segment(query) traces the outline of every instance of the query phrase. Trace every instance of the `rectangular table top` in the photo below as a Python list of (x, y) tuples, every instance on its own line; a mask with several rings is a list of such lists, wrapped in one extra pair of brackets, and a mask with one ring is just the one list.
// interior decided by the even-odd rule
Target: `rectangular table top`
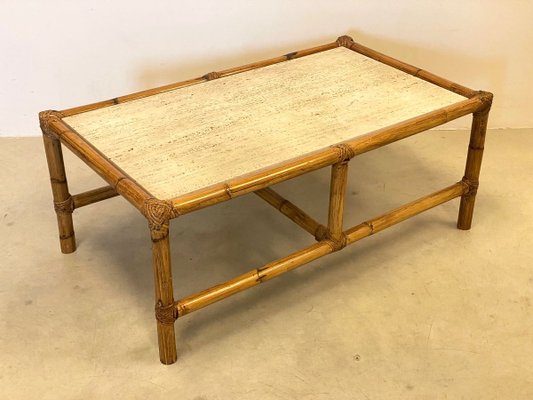
[(462, 96), (343, 47), (325, 51), (205, 82), (160, 93), (139, 99), (66, 117), (62, 120), (141, 185), (146, 190), (159, 199), (170, 199), (319, 150), (332, 145), (465, 100)]

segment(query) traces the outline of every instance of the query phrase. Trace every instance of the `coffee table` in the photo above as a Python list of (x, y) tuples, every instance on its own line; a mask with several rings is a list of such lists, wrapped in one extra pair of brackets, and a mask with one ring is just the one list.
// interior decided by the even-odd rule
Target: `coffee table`
[[(349, 36), (341, 36), (335, 42), (235, 68), (210, 73), (198, 78), (67, 110), (40, 112), (40, 119), (58, 224), (61, 252), (70, 253), (76, 250), (72, 214), (75, 209), (118, 195), (123, 196), (146, 217), (151, 236), (155, 285), (155, 312), (161, 363), (172, 364), (177, 359), (174, 324), (176, 319), (310, 262), (456, 197), (461, 197), (457, 228), (469, 229), (471, 225), (492, 93), (475, 91), (385, 55), (355, 42)], [(170, 254), (169, 225), (174, 218), (248, 193), (254, 193), (313, 236), (316, 242), (296, 252), (208, 289), (178, 300), (174, 299)], [(459, 182), (348, 229), (343, 228), (343, 212), (349, 160), (353, 157), (437, 126), (467, 114), (474, 114), (464, 176)], [(269, 187), (274, 184), (328, 166), (331, 170), (328, 222), (323, 225)], [(108, 186), (77, 194), (70, 194), (65, 173), (61, 144), (67, 147), (106, 181)]]

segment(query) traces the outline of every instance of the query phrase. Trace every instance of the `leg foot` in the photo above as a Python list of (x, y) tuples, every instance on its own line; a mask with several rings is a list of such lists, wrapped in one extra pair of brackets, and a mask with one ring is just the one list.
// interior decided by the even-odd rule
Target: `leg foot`
[(467, 193), (461, 197), (459, 213), (457, 223), (457, 228), (463, 230), (468, 230), (471, 228), (472, 222), (475, 203), (475, 193)]
[(175, 328), (173, 324), (171, 325), (163, 324), (158, 321), (157, 325), (157, 329), (159, 348), (159, 354), (161, 363), (168, 365), (175, 363), (177, 360), (177, 354), (175, 338)]

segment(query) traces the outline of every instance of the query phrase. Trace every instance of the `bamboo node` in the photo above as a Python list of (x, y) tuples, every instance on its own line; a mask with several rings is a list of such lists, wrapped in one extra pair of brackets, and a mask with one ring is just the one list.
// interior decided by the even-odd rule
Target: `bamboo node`
[(178, 314), (175, 305), (172, 303), (166, 306), (163, 306), (162, 302), (158, 301), (155, 306), (155, 314), (156, 320), (165, 325), (171, 325), (175, 322), (178, 317)]
[(290, 60), (296, 57), (297, 53), (298, 52), (291, 52), (285, 55), (285, 56), (287, 60)]
[(354, 44), (354, 40), (349, 36), (348, 35), (345, 35), (338, 37), (336, 41), (339, 46), (343, 46), (349, 48)]
[(467, 188), (467, 192), (463, 195), (470, 196), (475, 196), (477, 192), (479, 185), (479, 181), (470, 179), (465, 176), (464, 176), (461, 181)]
[(65, 184), (67, 182), (66, 179), (59, 179), (52, 177), (50, 179), (51, 183), (56, 184)]
[(267, 270), (268, 272), (268, 267), (264, 266), (263, 267), (257, 268), (255, 271), (256, 278), (255, 281), (259, 283), (263, 283), (263, 277), (264, 279), (267, 275), (268, 274), (263, 271)]
[(59, 111), (53, 110), (47, 110), (39, 113), (40, 126), (43, 134), (47, 136), (53, 137), (57, 136), (50, 130), (50, 123), (55, 120), (56, 121), (60, 120), (63, 116)]
[(482, 151), (484, 150), (484, 146), (482, 145), (483, 146), (479, 146), (471, 145), (470, 143), (469, 148), (470, 150), (475, 151)]
[(231, 186), (230, 188), (229, 184), (225, 183), (222, 185), (224, 186), (224, 190), (228, 196), (230, 200), (231, 199), (233, 198), (233, 195), (231, 191)]
[(128, 178), (124, 176), (120, 176), (114, 186), (115, 191), (119, 192), (120, 194), (119, 190), (119, 186), (121, 182), (124, 182), (122, 181)]
[(202, 78), (206, 79), (208, 81), (215, 79), (217, 79), (221, 77), (221, 74), (215, 71), (211, 72), (210, 72), (204, 75)]
[(189, 313), (189, 309), (183, 303), (178, 300), (175, 304), (176, 304), (175, 308), (176, 310), (175, 314), (177, 319)]
[(371, 231), (371, 234), (375, 233), (374, 232), (374, 227), (372, 223), (372, 222), (365, 221), (364, 223), (363, 221), (363, 224), (369, 227)]
[(344, 143), (343, 143), (332, 146), (332, 147), (338, 149), (339, 153), (340, 161), (348, 161), (355, 156), (355, 153), (353, 149), (348, 145)]
[(54, 208), (57, 214), (70, 214), (73, 212), (74, 208), (74, 203), (72, 198), (73, 197), (69, 195), (69, 196), (66, 200), (60, 201), (54, 201)]

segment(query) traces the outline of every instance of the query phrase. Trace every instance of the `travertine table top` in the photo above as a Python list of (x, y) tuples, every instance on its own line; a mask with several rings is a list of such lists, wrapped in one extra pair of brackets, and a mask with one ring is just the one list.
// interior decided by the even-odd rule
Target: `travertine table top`
[(169, 199), (294, 158), (464, 100), (461, 96), (342, 47), (186, 87), (176, 89), (136, 100), (67, 117), (63, 120), (153, 195), (161, 199)]

